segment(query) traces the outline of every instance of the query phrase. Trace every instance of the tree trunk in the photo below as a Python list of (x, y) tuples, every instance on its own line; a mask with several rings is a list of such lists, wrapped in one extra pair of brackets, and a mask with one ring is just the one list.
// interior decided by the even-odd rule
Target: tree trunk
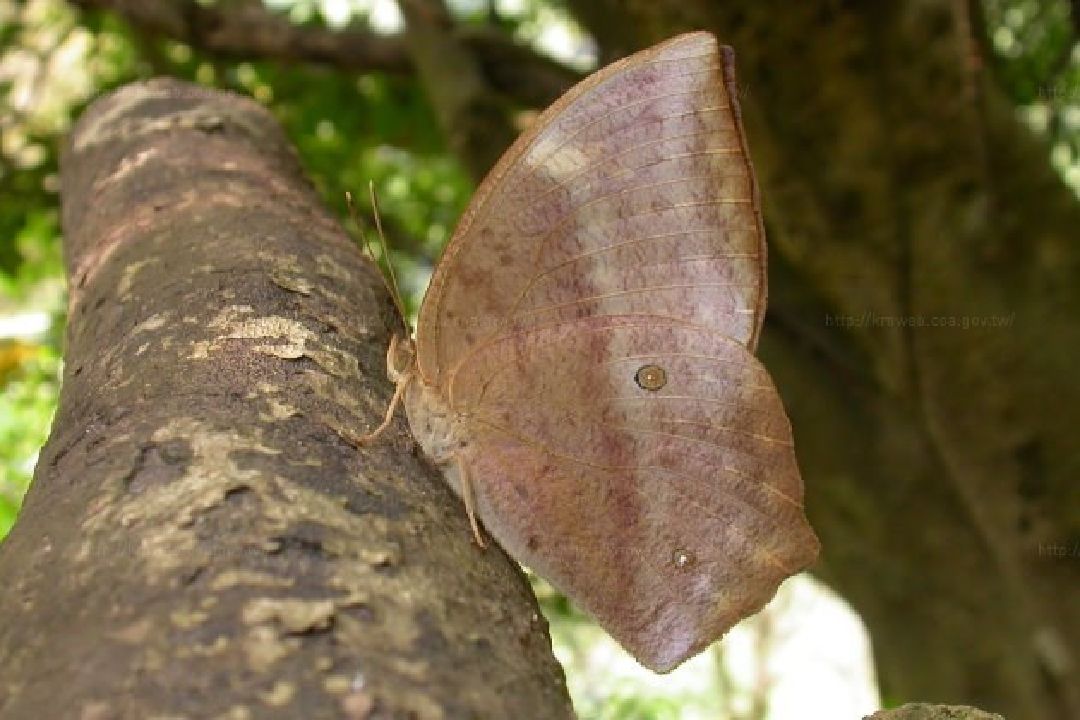
[(879, 711), (863, 720), (1005, 720), (999, 715), (986, 713), (978, 709), (962, 706), (929, 705), (920, 703), (908, 704), (897, 708)]
[(1011, 105), (970, 56), (981, 24), (967, 12), (978, 3), (929, 0), (889, 3), (570, 0), (571, 7), (610, 58), (692, 28), (708, 28), (735, 48), (751, 152), (762, 186), (771, 251), (770, 308), (761, 354), (778, 382), (792, 418), (812, 521), (824, 545), (818, 573), (856, 607), (871, 628), (885, 698), (965, 702), (1015, 718), (1080, 718), (1080, 604), (1074, 601), (1080, 569), (1080, 492), (1076, 429), (1080, 424), (1080, 385), (1075, 378), (1080, 341), (1080, 247), (1076, 243), (1080, 203), (1049, 167), (1047, 149), (1018, 125)]
[(475, 549), (462, 507), (411, 442), (400, 418), (386, 442), (360, 452), (345, 440), (376, 425), (390, 395), (383, 362), (390, 332), (402, 329), (379, 276), (320, 205), (278, 127), (264, 110), (245, 99), (170, 80), (128, 86), (93, 105), (72, 133), (63, 166), (64, 227), (71, 294), (65, 374), (59, 411), (17, 525), (0, 550), (0, 618), (0, 718), (145, 718), (566, 718), (572, 711), (533, 596), (516, 565), (497, 549)]

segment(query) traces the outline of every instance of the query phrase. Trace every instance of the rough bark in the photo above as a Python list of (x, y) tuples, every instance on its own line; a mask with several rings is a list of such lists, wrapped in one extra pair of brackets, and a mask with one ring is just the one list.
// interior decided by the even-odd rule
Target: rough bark
[(880, 711), (869, 716), (864, 720), (1004, 720), (1000, 715), (990, 714), (974, 708), (963, 706), (930, 705), (919, 703), (914, 703), (893, 709)]
[(0, 718), (211, 718), (565, 718), (571, 713), (562, 677), (529, 587), (513, 562), (496, 549), (476, 550), (461, 505), (417, 453), (400, 419), (388, 441), (360, 452), (344, 439), (377, 424), (390, 393), (382, 357), (391, 331), (401, 327), (379, 276), (320, 205), (282, 134), (266, 112), (250, 101), (172, 81), (153, 81), (127, 87), (93, 104), (73, 131), (63, 162), (64, 222), (71, 297), (64, 382), (58, 414), (17, 525), (0, 549), (0, 618)]
[[(1075, 427), (1080, 423), (1080, 384), (1075, 381), (1075, 357), (1080, 347), (1080, 247), (1075, 242), (1080, 205), (1048, 165), (1046, 148), (1026, 133), (998, 88), (969, 63), (968, 3), (923, 0), (894, 3), (799, 3), (573, 0), (570, 7), (597, 38), (606, 57), (691, 28), (709, 28), (735, 47), (750, 145), (762, 185), (771, 250), (771, 302), (762, 351), (789, 407), (808, 494), (808, 509), (824, 545), (818, 573), (854, 604), (870, 627), (885, 697), (966, 702), (1017, 718), (1080, 718), (1080, 605), (1071, 601), (1080, 571), (1080, 491)], [(998, 327), (969, 326), (995, 317)]]

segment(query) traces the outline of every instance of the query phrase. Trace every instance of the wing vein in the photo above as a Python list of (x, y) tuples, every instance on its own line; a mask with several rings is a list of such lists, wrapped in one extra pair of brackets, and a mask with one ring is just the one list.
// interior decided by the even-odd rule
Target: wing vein
[(650, 286), (639, 288), (635, 288), (579, 298), (570, 301), (516, 311), (510, 317), (515, 318), (525, 315), (533, 315), (543, 312), (552, 311), (574, 306), (589, 302), (642, 293), (646, 292), (713, 287), (722, 288), (756, 288), (756, 284), (726, 283), (689, 283), (678, 285)]
[[(611, 160), (622, 156), (634, 150), (664, 142), (706, 136), (715, 132), (706, 130), (682, 135), (670, 135), (654, 140), (630, 145), (620, 152), (604, 156), (586, 164), (571, 175), (559, 181), (537, 195), (537, 201), (542, 200), (554, 192), (567, 186), (589, 171), (605, 164)], [(690, 116), (723, 111), (731, 108), (727, 105), (715, 105), (681, 113), (675, 113), (658, 117), (650, 121), (647, 125), (659, 124), (663, 122)], [(731, 154), (739, 152), (742, 148), (708, 148), (698, 151), (670, 155), (653, 162), (627, 169), (638, 169), (657, 162), (709, 154)], [(558, 151), (564, 149), (566, 142), (539, 161), (530, 163), (532, 167), (542, 167), (552, 159)], [(639, 130), (643, 125), (628, 125), (613, 133), (613, 137), (629, 129)], [(617, 177), (627, 171), (623, 170), (610, 177)], [(724, 131), (732, 132), (733, 128)]]
[[(711, 446), (721, 450), (730, 450), (730, 447), (704, 439), (646, 428), (639, 428), (615, 425), (601, 421), (600, 424), (615, 430), (621, 430), (659, 436), (668, 437)], [(767, 435), (755, 433), (730, 426), (713, 424), (702, 425), (710, 429), (746, 436), (755, 440), (791, 447), (794, 443)]]
[[(711, 135), (711, 131), (699, 131), (680, 135), (674, 135), (628, 145), (616, 152), (589, 162), (574, 174), (558, 182), (548, 190), (552, 191), (566, 187), (586, 173), (619, 158), (641, 149), (668, 142), (683, 140), (691, 140)], [(737, 146), (726, 147), (706, 148), (690, 153), (684, 153), (673, 157), (716, 154), (742, 154), (742, 148)], [(632, 170), (667, 161), (668, 156), (639, 166), (624, 169), (620, 174), (628, 170)]]
[[(716, 228), (706, 228), (697, 230), (689, 230), (646, 236), (616, 243), (578, 254), (533, 276), (537, 280), (560, 269), (593, 256), (634, 245), (651, 241), (694, 234), (712, 234), (716, 232)], [(756, 253), (729, 253), (713, 256), (685, 258), (689, 260), (708, 259), (756, 259), (760, 256)]]
[[(625, 104), (607, 111), (570, 133), (557, 145), (540, 158), (534, 159), (530, 157), (526, 158), (526, 163), (532, 167), (542, 166), (584, 132), (597, 124), (637, 107), (699, 92), (698, 88), (683, 91), (666, 93)], [(730, 104), (708, 106), (661, 117), (659, 121), (685, 117), (702, 113), (720, 111), (730, 109)], [(631, 125), (618, 128), (615, 134), (641, 126)], [(678, 76), (679, 79), (705, 73), (695, 72)]]

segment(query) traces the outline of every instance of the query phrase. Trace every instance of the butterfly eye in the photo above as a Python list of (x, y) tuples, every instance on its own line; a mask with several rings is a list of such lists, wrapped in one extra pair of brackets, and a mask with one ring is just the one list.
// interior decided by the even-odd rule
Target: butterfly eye
[(656, 391), (664, 387), (667, 382), (666, 371), (661, 367), (657, 365), (645, 365), (638, 369), (635, 375), (635, 380), (638, 386), (645, 390)]

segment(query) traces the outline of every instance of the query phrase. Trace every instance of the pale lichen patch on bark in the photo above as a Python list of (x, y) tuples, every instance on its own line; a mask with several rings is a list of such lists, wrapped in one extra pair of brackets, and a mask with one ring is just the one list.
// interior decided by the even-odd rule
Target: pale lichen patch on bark
[(108, 636), (125, 644), (138, 645), (143, 644), (150, 635), (154, 629), (154, 622), (149, 618), (144, 617), (123, 627)]
[(274, 252), (263, 250), (258, 250), (255, 255), (258, 260), (268, 263), (274, 268), (270, 273), (283, 273), (290, 276), (297, 275), (302, 275), (306, 273), (305, 269), (297, 255), (290, 253)]
[[(255, 717), (253, 712), (249, 707), (241, 705), (232, 705), (220, 718), (220, 720), (251, 720)], [(181, 720), (178, 718), (169, 718), (164, 720)]]
[(301, 346), (286, 344), (284, 345), (260, 345), (253, 348), (258, 353), (289, 360), (294, 360), (299, 359), (309, 354)]
[(340, 675), (330, 675), (324, 679), (323, 686), (326, 691), (333, 694), (344, 694), (350, 690), (351, 682), (348, 677)]
[(292, 634), (315, 630), (326, 629), (330, 625), (334, 612), (334, 602), (330, 600), (314, 600), (306, 599), (258, 597), (249, 601), (242, 610), (242, 618), (245, 624), (251, 625), (277, 623), (287, 632)]
[(355, 378), (359, 376), (359, 365), (357, 360), (353, 355), (336, 349), (330, 350), (309, 350), (306, 354), (328, 373), (340, 378)]
[[(343, 511), (346, 498), (328, 496), (310, 487), (279, 476), (274, 479), (276, 489), (288, 502), (270, 505), (264, 509), (264, 516), (279, 528), (308, 523), (316, 523), (326, 530), (321, 540), (324, 551), (340, 557), (357, 557), (358, 548), (365, 548), (364, 553), (376, 553), (379, 557), (394, 556), (396, 550), (385, 543), (387, 518), (379, 516), (362, 516)], [(357, 538), (363, 538), (366, 544), (358, 543)], [(367, 479), (359, 475), (357, 482)]]
[(430, 671), (430, 663), (422, 658), (411, 658), (401, 656), (390, 659), (390, 664), (395, 670), (400, 675), (416, 682), (422, 682), (429, 677)]
[(227, 638), (223, 636), (219, 636), (209, 643), (193, 643), (177, 649), (177, 657), (216, 657), (224, 654), (232, 649), (232, 645)]
[(170, 614), (170, 620), (176, 627), (187, 630), (204, 624), (209, 618), (209, 614), (201, 610), (197, 610), (177, 609)]
[(389, 647), (412, 647), (421, 635), (421, 627), (416, 619), (430, 593), (437, 592), (437, 588), (428, 585), (418, 578), (411, 578), (418, 587), (407, 592), (390, 591), (359, 564), (339, 564), (329, 583), (331, 587), (340, 588), (346, 595), (339, 605), (356, 605), (373, 603), (381, 596), (381, 600), (394, 603), (404, 611), (385, 617), (376, 629), (346, 614), (339, 615), (334, 631), (348, 643), (370, 644), (373, 635), (378, 636), (379, 644)]
[(225, 331), (215, 339), (195, 341), (188, 359), (205, 359), (221, 348), (224, 340), (276, 340), (277, 342), (259, 344), (252, 347), (254, 352), (291, 360), (308, 357), (328, 373), (337, 377), (352, 378), (359, 376), (359, 366), (355, 356), (320, 342), (319, 336), (301, 322), (277, 315), (241, 318), (240, 316), (250, 311), (250, 306), (234, 306), (226, 307), (209, 323), (210, 327)]
[(195, 360), (205, 359), (209, 358), (210, 341), (200, 340), (192, 343), (192, 349), (188, 356), (188, 359)]
[(167, 312), (157, 313), (136, 325), (131, 331), (131, 335), (134, 335), (159, 329), (165, 326), (169, 320), (171, 313)]
[(241, 316), (254, 314), (254, 308), (248, 305), (229, 305), (221, 309), (208, 323), (209, 327), (217, 329), (223, 329), (232, 327), (238, 322)]
[(282, 680), (278, 680), (268, 692), (263, 693), (260, 697), (267, 705), (279, 707), (288, 704), (296, 694), (296, 688), (295, 684)]
[(157, 258), (153, 257), (148, 257), (133, 262), (127, 265), (122, 274), (117, 289), (117, 294), (121, 302), (127, 302), (130, 298), (131, 291), (135, 278), (142, 269), (159, 262)]
[(313, 291), (313, 285), (307, 278), (302, 275), (289, 272), (282, 270), (274, 270), (269, 273), (270, 280), (276, 285), (281, 288), (304, 296), (310, 296)]
[(98, 107), (101, 111), (95, 115), (85, 115), (77, 127), (71, 139), (74, 150), (80, 154), (93, 145), (104, 143), (126, 135), (128, 126), (127, 117), (135, 112), (134, 108), (145, 101), (167, 97), (169, 92), (163, 88), (158, 88), (145, 84), (127, 85), (110, 96), (106, 102), (99, 103)]
[[(259, 133), (243, 114), (233, 112), (227, 116), (211, 104), (197, 104), (187, 107), (178, 106), (170, 113), (160, 116), (139, 117), (137, 105), (148, 101), (183, 97), (176, 88), (149, 83), (124, 86), (100, 105), (101, 111), (95, 115), (85, 116), (77, 127), (72, 143), (75, 151), (81, 153), (93, 146), (121, 139), (129, 141), (141, 136), (185, 129), (191, 129), (209, 133), (219, 131), (229, 124), (243, 127), (246, 133), (253, 137), (259, 137)], [(195, 95), (189, 90), (185, 89), (188, 98), (195, 99)]]
[[(150, 577), (164, 577), (177, 568), (205, 564), (205, 550), (201, 549), (192, 528), (195, 518), (221, 503), (231, 491), (243, 488), (253, 489), (264, 484), (263, 476), (258, 471), (241, 468), (233, 459), (233, 454), (239, 451), (276, 455), (282, 451), (264, 446), (257, 440), (232, 431), (220, 431), (193, 418), (175, 418), (152, 434), (152, 441), (161, 444), (176, 440), (191, 444), (191, 457), (181, 476), (169, 482), (152, 484), (131, 495), (125, 482), (105, 484), (105, 492), (111, 496), (103, 500), (105, 511), (89, 516), (84, 526), (89, 531), (104, 531), (115, 522), (124, 527), (139, 525), (144, 527), (137, 550)], [(137, 458), (132, 460), (134, 465), (127, 479), (138, 478)]]
[(265, 673), (290, 653), (300, 647), (300, 642), (298, 638), (281, 637), (277, 630), (265, 625), (255, 625), (242, 640), (244, 653), (250, 669), (260, 673)]
[(215, 576), (209, 585), (215, 590), (223, 590), (240, 586), (263, 587), (286, 588), (295, 585), (295, 578), (282, 577), (259, 571), (243, 569), (228, 569)]
[(154, 146), (140, 151), (131, 156), (122, 158), (116, 169), (110, 174), (94, 183), (95, 191), (100, 192), (110, 185), (122, 180), (130, 173), (159, 155), (160, 150)]
[(321, 253), (315, 257), (317, 271), (320, 275), (348, 282), (353, 279), (353, 275), (351, 271), (339, 262), (331, 255)]
[(256, 350), (281, 357), (294, 358), (304, 356), (307, 352), (307, 343), (316, 341), (317, 335), (298, 321), (279, 316), (267, 316), (244, 320), (227, 326), (227, 333), (221, 337), (228, 339), (267, 339), (271, 338), (285, 340), (281, 343), (256, 346)]
[(260, 419), (271, 420), (281, 420), (290, 418), (300, 414), (300, 410), (289, 404), (272, 397), (266, 399), (269, 412), (260, 414)]

